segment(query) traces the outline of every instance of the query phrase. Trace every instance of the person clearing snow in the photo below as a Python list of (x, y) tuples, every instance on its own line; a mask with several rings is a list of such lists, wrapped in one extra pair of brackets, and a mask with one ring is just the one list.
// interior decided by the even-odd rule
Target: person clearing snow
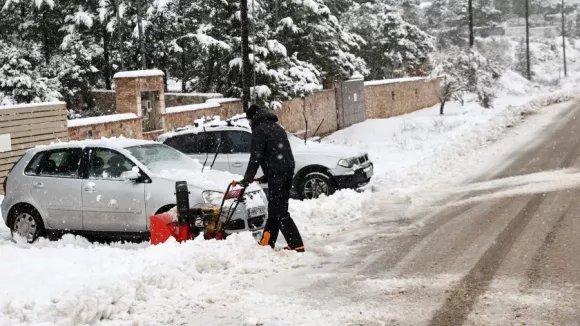
[(268, 183), (268, 215), (260, 245), (265, 246), (269, 245), (274, 248), (279, 232), (281, 231), (288, 245), (285, 249), (300, 252), (305, 252), (303, 241), (298, 229), (288, 210), (290, 194), (295, 166), (295, 162), (288, 138), (284, 129), (278, 123), (278, 117), (269, 111), (263, 110), (255, 104), (248, 109), (246, 116), (252, 129), (251, 152), (248, 166), (243, 179), (236, 183), (245, 188), (253, 181), (260, 166), (265, 174), (256, 181), (263, 183)]

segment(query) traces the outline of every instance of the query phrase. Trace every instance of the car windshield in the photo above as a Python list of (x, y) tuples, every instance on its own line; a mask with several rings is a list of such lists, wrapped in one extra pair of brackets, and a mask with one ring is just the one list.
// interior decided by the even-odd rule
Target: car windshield
[(190, 167), (196, 163), (195, 161), (182, 153), (165, 145), (159, 144), (150, 144), (146, 145), (136, 146), (126, 148), (137, 160), (146, 166), (155, 174), (160, 174), (164, 170), (182, 169), (189, 166)]

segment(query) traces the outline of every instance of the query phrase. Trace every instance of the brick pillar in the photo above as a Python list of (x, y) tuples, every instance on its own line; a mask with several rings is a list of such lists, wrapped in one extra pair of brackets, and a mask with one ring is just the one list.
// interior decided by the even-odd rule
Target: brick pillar
[(156, 104), (159, 114), (165, 113), (164, 78), (164, 73), (159, 70), (145, 70), (143, 71), (134, 71), (122, 72), (115, 74), (114, 78), (115, 82), (116, 98), (116, 113), (133, 113), (140, 117), (142, 116), (141, 101), (141, 92), (150, 91), (157, 91), (159, 94), (159, 99)]

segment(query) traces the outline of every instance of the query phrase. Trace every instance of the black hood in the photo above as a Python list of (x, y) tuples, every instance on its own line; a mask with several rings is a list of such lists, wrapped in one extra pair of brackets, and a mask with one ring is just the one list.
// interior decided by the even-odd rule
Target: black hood
[(253, 117), (252, 121), (254, 126), (256, 126), (263, 122), (267, 121), (278, 122), (279, 120), (277, 116), (270, 111), (268, 110), (260, 110), (256, 112), (256, 113)]

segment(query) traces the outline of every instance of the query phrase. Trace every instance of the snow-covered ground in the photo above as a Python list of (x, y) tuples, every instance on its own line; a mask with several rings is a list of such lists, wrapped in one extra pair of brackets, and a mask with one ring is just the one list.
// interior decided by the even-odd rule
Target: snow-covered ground
[(403, 116), (382, 120), (370, 120), (330, 135), (324, 142), (352, 145), (368, 151), (375, 164), (377, 174), (367, 192), (342, 191), (330, 197), (305, 202), (291, 201), (291, 211), (305, 239), (307, 253), (299, 254), (259, 247), (249, 233), (233, 236), (224, 241), (209, 241), (197, 240), (182, 244), (171, 242), (158, 246), (144, 244), (92, 244), (80, 237), (66, 236), (58, 242), (40, 241), (32, 245), (12, 242), (9, 230), (0, 222), (0, 325), (27, 325), (37, 323), (45, 325), (158, 325), (201, 324), (224, 325), (334, 325), (344, 323), (344, 315), (314, 308), (307, 297), (286, 297), (277, 291), (277, 287), (299, 287), (332, 272), (332, 267), (348, 258), (355, 248), (351, 241), (371, 232), (373, 224), (404, 219), (413, 206), (424, 202), (424, 197), (445, 185), (457, 184), (488, 162), (477, 163), (476, 154), (540, 107), (567, 99), (572, 92), (574, 83), (562, 86), (555, 93), (528, 83), (509, 71), (502, 79), (503, 90), (493, 109), (487, 110), (472, 102), (463, 107), (456, 103), (448, 104), (445, 116), (439, 116), (437, 106)]

